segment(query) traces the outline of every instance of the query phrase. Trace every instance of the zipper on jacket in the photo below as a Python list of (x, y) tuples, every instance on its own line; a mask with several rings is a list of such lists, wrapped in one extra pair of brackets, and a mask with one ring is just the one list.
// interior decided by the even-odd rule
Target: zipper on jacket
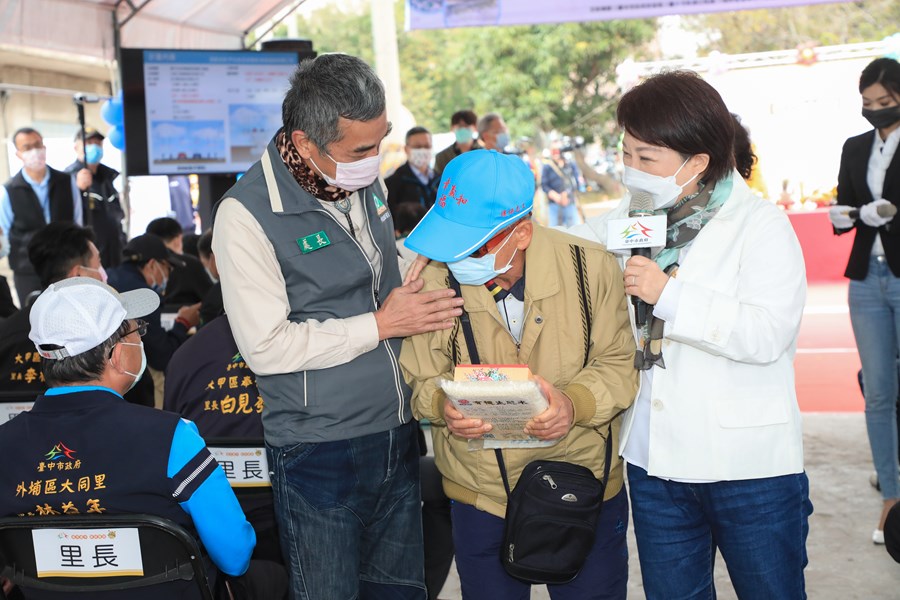
[[(400, 383), (399, 364), (387, 340), (381, 340), (387, 351), (392, 365), (396, 391), (398, 398), (398, 422), (403, 425), (403, 400), (402, 387)], [(372, 298), (377, 311), (381, 306), (378, 290), (380, 278), (358, 240), (348, 232), (348, 236), (359, 250), (370, 269), (372, 284), (371, 288)], [(359, 194), (363, 205), (363, 213), (367, 229), (376, 251), (381, 258), (382, 268), (384, 268), (384, 256), (373, 234), (363, 194)], [(317, 208), (316, 211), (325, 214), (343, 229), (345, 229), (336, 218), (330, 212), (323, 208)]]

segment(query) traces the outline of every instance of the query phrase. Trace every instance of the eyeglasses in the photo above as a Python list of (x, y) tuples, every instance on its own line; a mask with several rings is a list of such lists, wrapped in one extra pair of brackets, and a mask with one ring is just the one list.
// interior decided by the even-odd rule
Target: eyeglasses
[(147, 333), (148, 326), (148, 322), (138, 318), (135, 322), (136, 326), (135, 328), (127, 331), (122, 335), (120, 339), (123, 339), (135, 332), (137, 332), (141, 338)]
[(512, 230), (519, 224), (517, 223), (500, 231), (495, 236), (491, 238), (482, 246), (473, 252), (470, 256), (476, 258), (480, 258), (488, 254), (492, 250), (502, 243), (507, 236), (511, 234)]

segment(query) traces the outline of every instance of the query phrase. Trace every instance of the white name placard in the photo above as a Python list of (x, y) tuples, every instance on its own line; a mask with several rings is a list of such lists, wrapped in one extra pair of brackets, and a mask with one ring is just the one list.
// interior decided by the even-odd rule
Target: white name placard
[(232, 487), (270, 487), (271, 485), (265, 447), (247, 447), (243, 448), (227, 447), (209, 447), (210, 452), (222, 467), (228, 480)]
[(4, 402), (0, 404), (0, 425), (10, 420), (19, 414), (31, 410), (34, 402)]
[(607, 250), (629, 250), (635, 248), (665, 247), (666, 239), (667, 219), (665, 215), (657, 215), (648, 217), (637, 217), (612, 220), (608, 221), (607, 244)]
[(118, 529), (34, 529), (32, 533), (38, 577), (98, 577), (121, 576), (143, 576), (143, 569), (138, 529), (134, 528), (122, 528)]

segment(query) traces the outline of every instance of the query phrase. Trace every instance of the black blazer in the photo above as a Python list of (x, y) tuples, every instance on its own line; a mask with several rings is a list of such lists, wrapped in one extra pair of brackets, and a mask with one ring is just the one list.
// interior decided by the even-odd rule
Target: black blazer
[[(858, 207), (876, 200), (867, 184), (868, 163), (874, 141), (875, 129), (868, 132), (848, 139), (843, 146), (838, 179), (837, 196), (837, 204)], [(860, 220), (855, 221), (856, 236), (852, 248), (845, 274), (849, 279), (862, 280), (867, 276), (870, 256), (876, 233), (880, 235), (888, 265), (894, 275), (900, 277), (900, 220), (896, 219), (886, 225), (876, 229), (865, 224)], [(884, 181), (882, 197), (900, 208), (900, 149), (895, 154), (887, 170)], [(835, 233), (839, 235), (852, 230), (852, 228), (839, 230), (835, 228)]]

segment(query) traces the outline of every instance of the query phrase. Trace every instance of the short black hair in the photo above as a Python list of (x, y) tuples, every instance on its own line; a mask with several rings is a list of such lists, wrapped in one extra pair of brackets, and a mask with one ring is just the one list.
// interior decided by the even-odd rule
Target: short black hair
[(894, 98), (900, 101), (900, 62), (891, 58), (884, 57), (876, 59), (867, 65), (861, 74), (859, 84), (859, 92), (861, 93), (867, 88), (876, 83), (880, 83)]
[(422, 134), (426, 134), (431, 135), (428, 129), (424, 127), (420, 126), (415, 126), (407, 131), (405, 138), (406, 143), (408, 143), (410, 138), (415, 135)]
[(421, 204), (417, 202), (401, 202), (396, 207), (394, 217), (394, 228), (402, 236), (407, 236), (416, 226), (427, 213), (427, 209)]
[(16, 140), (19, 135), (25, 135), (36, 134), (43, 139), (42, 134), (35, 129), (31, 127), (21, 127), (15, 131), (11, 139), (12, 139), (14, 146), (17, 150)]
[(213, 254), (212, 246), (213, 230), (210, 228), (203, 233), (200, 237), (197, 244), (198, 255), (207, 259)]
[(42, 359), (41, 364), (44, 377), (48, 386), (53, 387), (66, 384), (79, 383), (97, 380), (102, 376), (107, 366), (109, 357), (114, 347), (128, 331), (129, 324), (126, 319), (120, 326), (109, 338), (99, 345), (78, 355), (60, 359)]
[(668, 148), (678, 152), (685, 160), (694, 155), (705, 154), (709, 155), (709, 163), (701, 178), (706, 183), (715, 183), (727, 177), (734, 170), (734, 121), (719, 93), (707, 82), (694, 72), (681, 70), (653, 75), (634, 87), (622, 96), (616, 112), (618, 125), (636, 138), (648, 144)]
[(456, 125), (475, 126), (477, 122), (477, 116), (475, 112), (471, 110), (461, 110), (454, 113), (453, 114), (450, 121), (451, 127)]
[(90, 243), (95, 241), (93, 231), (68, 221), (55, 221), (43, 227), (34, 234), (28, 245), (28, 257), (40, 279), (43, 290), (54, 283), (65, 279), (69, 271), (76, 265), (86, 266), (91, 256)]
[(183, 234), (183, 240), (182, 245), (184, 254), (193, 256), (199, 258), (198, 244), (200, 236), (197, 234), (192, 232)]
[(169, 217), (163, 217), (152, 220), (147, 226), (146, 233), (154, 234), (165, 242), (168, 242), (180, 236), (184, 235), (183, 229), (177, 220)]

